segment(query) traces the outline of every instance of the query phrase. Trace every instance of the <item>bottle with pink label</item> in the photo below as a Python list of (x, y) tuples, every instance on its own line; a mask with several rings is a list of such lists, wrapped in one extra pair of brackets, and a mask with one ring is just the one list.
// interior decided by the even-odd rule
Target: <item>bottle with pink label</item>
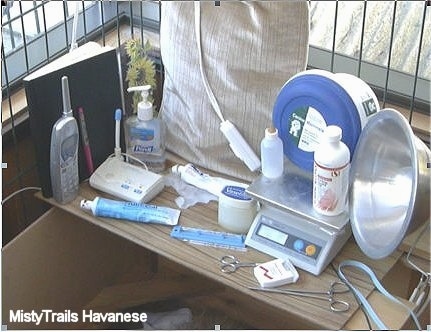
[(339, 215), (348, 209), (348, 193), (349, 179), (350, 157), (350, 152), (347, 146), (341, 141), (342, 135), (342, 131), (340, 127), (332, 125), (327, 127), (321, 136), (321, 142), (314, 153), (313, 188), (313, 206), (316, 211), (324, 215), (332, 216)]

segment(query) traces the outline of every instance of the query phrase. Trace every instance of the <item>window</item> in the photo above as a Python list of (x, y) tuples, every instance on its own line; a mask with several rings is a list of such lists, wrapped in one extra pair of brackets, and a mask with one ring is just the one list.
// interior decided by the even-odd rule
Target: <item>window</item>
[(338, 72), (346, 72), (360, 77), (380, 92), (380, 96), (384, 102), (390, 100), (403, 103), (409, 107), (414, 105), (416, 109), (425, 112), (429, 115), (431, 67), (431, 35), (424, 28), (431, 25), (431, 9), (425, 1), (310, 1), (311, 20), (310, 43), (310, 55), (309, 62), (311, 66)]
[[(413, 112), (429, 115), (431, 67), (431, 36), (424, 27), (431, 25), (431, 8), (426, 1), (309, 1), (311, 24), (310, 36), (309, 67), (323, 69), (336, 72), (345, 72), (358, 76), (371, 85), (383, 103), (390, 102), (402, 105)], [(78, 40), (82, 42), (101, 35), (123, 23), (140, 28), (141, 36), (143, 29), (157, 30), (159, 26), (159, 1), (45, 1), (8, 1), (8, 6), (2, 10), (2, 36), (3, 40), (2, 57), (2, 86), (3, 98), (7, 97), (7, 90), (13, 90), (28, 73), (66, 52), (71, 41), (72, 29), (72, 17), (77, 3), (80, 23), (77, 33)], [(129, 36), (137, 32), (131, 27)], [(120, 35), (118, 31), (118, 46), (120, 43)]]
[(76, 32), (77, 40), (86, 40), (91, 38), (93, 34), (101, 31), (102, 27), (107, 28), (116, 17), (117, 11), (116, 4), (111, 2), (83, 1), (43, 1), (8, 1), (8, 5), (2, 10), (2, 92), (6, 86), (13, 88), (17, 83), (19, 85), (21, 79), (29, 73), (42, 66), (53, 59), (67, 52), (72, 39), (72, 24), (75, 8), (78, 9), (78, 28)]

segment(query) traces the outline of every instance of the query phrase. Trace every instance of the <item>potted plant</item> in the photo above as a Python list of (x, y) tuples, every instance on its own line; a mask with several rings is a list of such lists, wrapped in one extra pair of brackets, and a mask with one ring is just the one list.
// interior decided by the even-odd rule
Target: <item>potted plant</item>
[[(131, 39), (126, 42), (125, 49), (129, 60), (127, 66), (126, 81), (129, 87), (145, 85), (151, 85), (153, 92), (157, 85), (155, 65), (148, 55), (148, 54), (152, 47), (148, 40), (144, 45), (137, 39)], [(133, 100), (132, 105), (133, 110), (132, 113), (136, 112), (138, 102), (140, 101), (140, 94), (134, 92), (132, 99)]]

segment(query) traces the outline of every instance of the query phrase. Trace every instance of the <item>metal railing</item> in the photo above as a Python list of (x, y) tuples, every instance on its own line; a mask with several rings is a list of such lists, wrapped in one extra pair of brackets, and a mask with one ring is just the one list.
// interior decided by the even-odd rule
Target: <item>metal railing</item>
[[(411, 122), (413, 111), (422, 112), (429, 115), (431, 66), (431, 35), (426, 33), (426, 26), (431, 25), (431, 8), (428, 1), (383, 1), (379, 2), (361, 1), (350, 2), (346, 1), (310, 1), (311, 15), (310, 54), (309, 65), (335, 72), (347, 72), (361, 78), (372, 86), (381, 99), (383, 107), (389, 102), (397, 103), (409, 108)], [(327, 36), (325, 38), (315, 38), (318, 34)]]

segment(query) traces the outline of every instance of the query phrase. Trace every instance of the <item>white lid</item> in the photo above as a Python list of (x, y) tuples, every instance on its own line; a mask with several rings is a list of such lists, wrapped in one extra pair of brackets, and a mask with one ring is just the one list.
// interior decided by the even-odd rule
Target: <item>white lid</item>
[(81, 208), (85, 210), (91, 210), (89, 211), (93, 210), (91, 208), (93, 203), (94, 202), (89, 200), (83, 199), (85, 200), (81, 200), (80, 205)]
[(254, 201), (251, 196), (250, 196), (244, 191), (247, 190), (243, 187), (229, 185), (224, 187), (219, 198), (219, 203), (223, 203), (238, 208), (247, 209), (251, 207)]
[(184, 167), (182, 166), (177, 164), (171, 167), (171, 173), (174, 174), (178, 174), (176, 175), (180, 174), (180, 167)]
[(278, 129), (272, 126), (270, 127), (265, 129), (265, 138), (269, 138), (271, 139), (277, 137), (278, 137)]
[(148, 121), (152, 119), (153, 119), (153, 104), (147, 101), (142, 101), (138, 103), (138, 107), (137, 116), (139, 120), (144, 121)]
[(328, 142), (336, 142), (341, 140), (342, 136), (342, 129), (339, 127), (334, 125), (330, 125), (325, 128), (322, 138), (323, 139)]
[(141, 121), (148, 121), (152, 119), (153, 117), (153, 105), (148, 99), (148, 98), (150, 94), (151, 86), (149, 85), (143, 85), (145, 86), (140, 86), (130, 87), (126, 90), (129, 92), (140, 92), (141, 94), (142, 100), (138, 103), (137, 110), (137, 118)]

